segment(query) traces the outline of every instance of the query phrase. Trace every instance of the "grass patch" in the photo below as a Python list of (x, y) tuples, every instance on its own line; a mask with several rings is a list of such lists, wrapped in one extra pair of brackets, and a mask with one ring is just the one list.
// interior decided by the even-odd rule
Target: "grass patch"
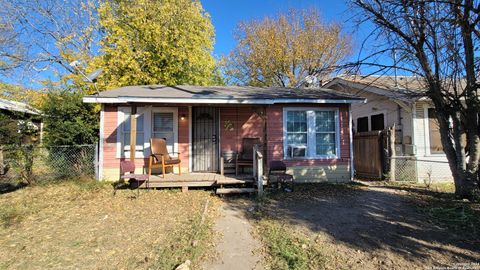
[(209, 239), (213, 239), (213, 219), (206, 222), (202, 222), (201, 213), (198, 213), (193, 219), (182, 225), (182, 229), (172, 233), (172, 236), (166, 244), (162, 246), (156, 247), (157, 258), (150, 268), (157, 269), (174, 269), (178, 264), (189, 260), (197, 263), (212, 245)]
[(417, 199), (421, 201), (418, 205), (419, 211), (425, 214), (428, 219), (432, 224), (449, 229), (449, 230), (458, 234), (470, 237), (480, 237), (480, 202), (471, 202), (455, 200), (452, 195), (450, 198), (441, 198), (429, 196), (417, 196)]
[(337, 254), (332, 254), (333, 251), (325, 248), (318, 235), (307, 233), (304, 227), (285, 222), (289, 218), (283, 216), (279, 212), (275, 211), (277, 202), (296, 203), (318, 199), (333, 199), (339, 196), (345, 197), (354, 196), (355, 192), (363, 187), (356, 183), (343, 183), (339, 184), (327, 183), (317, 183), (315, 184), (296, 184), (294, 192), (289, 193), (273, 190), (268, 191), (266, 195), (261, 199), (255, 201), (257, 211), (252, 213), (251, 216), (254, 221), (255, 229), (257, 236), (261, 239), (267, 259), (268, 265), (270, 269), (291, 269), (300, 270), (337, 269), (343, 262), (343, 258)]
[(442, 193), (451, 194), (455, 192), (455, 187), (453, 182), (449, 182), (433, 183), (428, 186), (424, 184), (416, 182), (394, 181), (378, 181), (376, 182), (368, 181), (372, 184), (376, 184), (380, 186), (392, 187), (406, 190), (415, 191), (415, 190), (432, 192), (441, 194)]
[(293, 269), (297, 270), (316, 269), (321, 269), (325, 268), (326, 257), (320, 246), (316, 243), (300, 233), (287, 226), (271, 220), (262, 220), (258, 222), (257, 230), (259, 234), (266, 246), (266, 250), (269, 258), (270, 269)]
[(9, 227), (11, 226), (19, 223), (27, 216), (28, 212), (28, 208), (23, 205), (10, 203), (10, 204), (7, 203), (0, 208), (0, 224), (4, 227)]
[[(0, 220), (2, 227), (0, 231), (0, 269), (47, 269), (51, 268), (108, 269), (172, 269), (189, 258), (195, 267), (206, 257), (211, 255), (213, 239), (213, 222), (216, 216), (218, 199), (205, 191), (193, 191), (186, 193), (165, 190), (157, 191), (140, 191), (140, 196), (135, 199), (136, 191), (126, 189), (120, 190), (113, 197), (113, 187), (108, 183), (72, 180), (58, 183), (35, 185), (0, 195)], [(210, 201), (204, 223), (200, 222), (206, 200)]]

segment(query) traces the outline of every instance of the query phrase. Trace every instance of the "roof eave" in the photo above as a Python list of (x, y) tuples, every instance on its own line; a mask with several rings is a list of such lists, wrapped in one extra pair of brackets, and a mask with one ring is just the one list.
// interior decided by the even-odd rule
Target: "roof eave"
[(114, 104), (137, 103), (169, 103), (176, 104), (180, 103), (199, 104), (262, 104), (266, 105), (271, 104), (300, 103), (325, 104), (337, 103), (338, 104), (366, 103), (366, 99), (304, 99), (286, 98), (264, 99), (259, 99), (247, 98), (243, 99), (233, 98), (173, 98), (135, 97), (109, 97), (89, 96), (85, 96), (82, 102), (89, 103), (101, 103)]

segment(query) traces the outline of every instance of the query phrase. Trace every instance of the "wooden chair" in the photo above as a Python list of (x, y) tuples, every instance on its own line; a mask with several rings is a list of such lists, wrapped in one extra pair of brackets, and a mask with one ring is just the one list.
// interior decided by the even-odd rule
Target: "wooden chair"
[[(162, 176), (165, 177), (165, 172), (167, 167), (172, 167), (172, 171), (174, 166), (178, 165), (179, 175), (181, 175), (181, 160), (176, 157), (171, 157), (167, 149), (167, 144), (165, 139), (155, 138), (151, 138), (150, 141), (151, 150), (151, 154), (149, 158), (149, 171), (148, 175), (150, 176), (153, 168), (162, 168)], [(181, 153), (176, 152), (178, 156)]]
[(260, 144), (260, 139), (258, 138), (243, 138), (242, 143), (242, 148), (241, 152), (237, 154), (236, 159), (236, 175), (238, 175), (239, 169), (242, 165), (242, 171), (244, 166), (249, 166), (253, 167), (253, 148), (255, 144)]
[(136, 181), (137, 183), (137, 195), (138, 197), (139, 193), (140, 182), (146, 182), (146, 186), (148, 189), (148, 184), (149, 176), (145, 174), (135, 174), (135, 165), (133, 161), (129, 160), (124, 160), (120, 162), (120, 179), (125, 179), (131, 181)]
[(269, 179), (270, 181), (273, 175), (276, 179), (277, 186), (279, 189), (281, 185), (282, 187), (286, 184), (290, 184), (291, 191), (295, 190), (294, 189), (294, 180), (293, 175), (289, 174), (286, 173), (287, 169), (286, 165), (283, 161), (277, 160), (271, 160), (269, 164)]

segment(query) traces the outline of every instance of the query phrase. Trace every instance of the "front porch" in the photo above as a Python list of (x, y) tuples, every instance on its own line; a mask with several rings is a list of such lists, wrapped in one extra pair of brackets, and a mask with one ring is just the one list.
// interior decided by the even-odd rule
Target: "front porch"
[(166, 174), (165, 178), (160, 175), (152, 175), (149, 181), (141, 184), (139, 188), (155, 188), (178, 187), (186, 188), (191, 187), (223, 187), (223, 185), (233, 185), (252, 184), (254, 180), (252, 174), (230, 175), (223, 175), (215, 173), (184, 173), (180, 175), (176, 174)]

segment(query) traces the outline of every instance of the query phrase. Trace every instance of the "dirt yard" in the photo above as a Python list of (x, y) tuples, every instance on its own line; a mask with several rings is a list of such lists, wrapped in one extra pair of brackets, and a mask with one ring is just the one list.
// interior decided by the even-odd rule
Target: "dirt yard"
[[(257, 235), (264, 244), (266, 257), (272, 269), (421, 269), (437, 266), (461, 266), (465, 264), (473, 269), (480, 269), (480, 248), (479, 227), (473, 229), (471, 224), (467, 224), (465, 228), (452, 228), (435, 223), (425, 211), (427, 202), (413, 192), (391, 187), (373, 187), (344, 185), (338, 186), (330, 185), (302, 186), (293, 193), (283, 193), (271, 195), (264, 201), (260, 203), (256, 213), (252, 216), (257, 229)], [(476, 218), (480, 218), (480, 209), (476, 209)]]
[[(211, 255), (213, 236), (213, 223), (217, 215), (218, 199), (206, 191), (193, 191), (186, 193), (175, 191), (141, 191), (139, 198), (134, 198), (137, 192), (130, 190), (121, 190), (113, 195), (111, 186), (100, 186), (94, 183), (70, 183), (43, 186), (29, 187), (0, 195), (0, 269), (172, 269), (178, 264), (190, 258), (194, 267), (199, 265), (207, 255)], [(209, 204), (204, 223), (200, 224), (207, 199)]]

